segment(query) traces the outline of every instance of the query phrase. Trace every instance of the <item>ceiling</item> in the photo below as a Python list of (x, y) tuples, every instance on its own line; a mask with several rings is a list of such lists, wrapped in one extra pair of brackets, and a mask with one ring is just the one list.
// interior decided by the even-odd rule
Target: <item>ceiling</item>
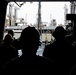
[(76, 1), (76, 0), (5, 0), (9, 2), (12, 1), (19, 1), (17, 2), (23, 1), (21, 2), (25, 1), (23, 2), (27, 1), (29, 2), (36, 1)]

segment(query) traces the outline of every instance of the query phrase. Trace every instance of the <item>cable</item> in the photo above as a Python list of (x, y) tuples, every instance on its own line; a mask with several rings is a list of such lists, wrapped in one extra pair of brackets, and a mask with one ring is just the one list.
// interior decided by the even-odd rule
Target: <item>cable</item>
[(20, 5), (14, 0), (15, 4), (19, 6), (20, 8), (23, 4), (24, 6), (25, 1), (21, 4)]

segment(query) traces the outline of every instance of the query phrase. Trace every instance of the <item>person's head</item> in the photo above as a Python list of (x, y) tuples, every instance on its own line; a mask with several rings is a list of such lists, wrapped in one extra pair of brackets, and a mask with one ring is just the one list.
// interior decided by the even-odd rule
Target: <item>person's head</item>
[(12, 35), (12, 38), (14, 36), (14, 32), (12, 30), (8, 30), (8, 34)]
[(39, 36), (39, 32), (33, 27), (29, 27), (25, 28), (22, 32), (19, 40), (20, 42), (21, 47), (24, 53), (25, 52), (26, 53), (27, 51), (30, 55), (30, 53), (36, 53), (37, 49), (39, 45), (39, 39), (40, 41)]
[(4, 39), (4, 43), (7, 44), (12, 44), (13, 40), (12, 36), (9, 34), (7, 34)]
[(53, 36), (54, 36), (56, 40), (60, 40), (60, 39), (64, 38), (67, 33), (65, 29), (61, 26), (57, 26), (59, 27), (56, 27), (55, 31), (53, 32)]

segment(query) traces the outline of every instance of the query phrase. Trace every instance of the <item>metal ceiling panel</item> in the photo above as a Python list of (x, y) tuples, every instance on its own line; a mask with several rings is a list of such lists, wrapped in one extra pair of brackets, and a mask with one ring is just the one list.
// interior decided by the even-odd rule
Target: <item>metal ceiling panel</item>
[(11, 1), (15, 2), (13, 1), (24, 2), (22, 1), (27, 2), (38, 1), (76, 1), (76, 0), (5, 0), (9, 2)]

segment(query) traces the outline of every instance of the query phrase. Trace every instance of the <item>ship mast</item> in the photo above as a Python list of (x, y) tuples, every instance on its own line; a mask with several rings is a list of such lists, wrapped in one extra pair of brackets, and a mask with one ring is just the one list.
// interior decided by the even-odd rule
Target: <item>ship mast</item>
[(39, 0), (38, 9), (38, 22), (37, 22), (39, 34), (40, 34), (40, 39), (42, 42), (42, 31), (41, 20), (41, 2)]
[(66, 14), (68, 13), (68, 9), (66, 3), (64, 6), (64, 18), (65, 16), (64, 20), (64, 22), (65, 20), (64, 25), (67, 25)]
[[(38, 4), (38, 31), (40, 32), (41, 35), (41, 2), (39, 1), (39, 4)], [(39, 31), (40, 30), (40, 31)]]
[(13, 5), (9, 4), (9, 26), (11, 26), (11, 22), (12, 10), (12, 6)]

